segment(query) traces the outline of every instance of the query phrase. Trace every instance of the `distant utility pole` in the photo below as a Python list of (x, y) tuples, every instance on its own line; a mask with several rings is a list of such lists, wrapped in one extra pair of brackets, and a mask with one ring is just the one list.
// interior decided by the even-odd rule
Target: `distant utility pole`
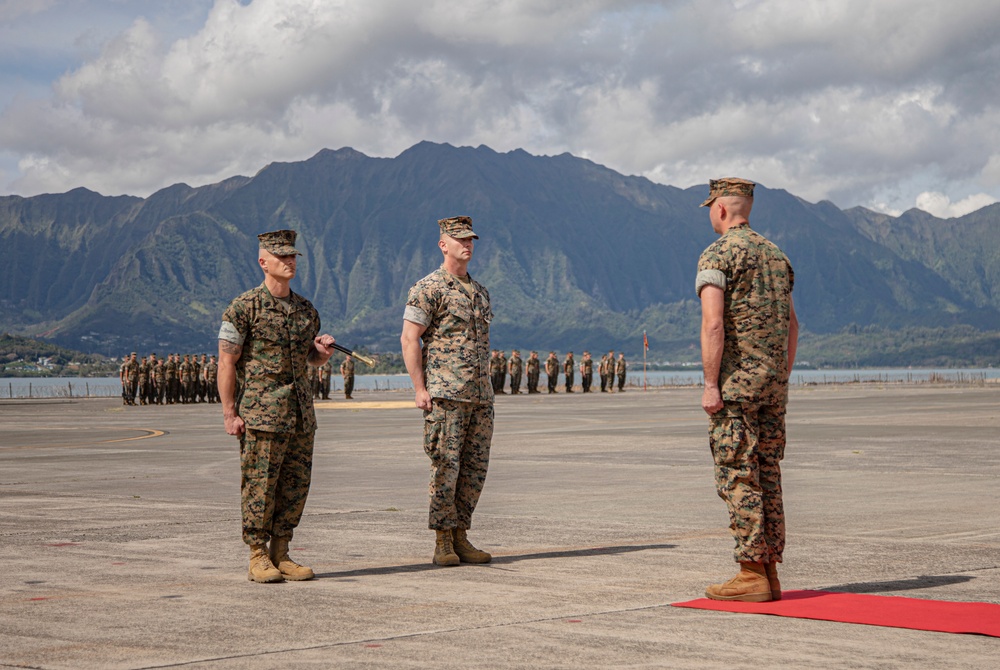
[(643, 335), (643, 387), (644, 393), (647, 389), (647, 382), (646, 371), (647, 363), (648, 341), (645, 329)]

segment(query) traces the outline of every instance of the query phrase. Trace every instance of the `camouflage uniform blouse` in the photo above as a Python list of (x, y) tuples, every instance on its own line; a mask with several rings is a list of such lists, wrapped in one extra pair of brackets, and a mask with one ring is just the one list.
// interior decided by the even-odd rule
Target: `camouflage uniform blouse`
[(720, 390), (724, 401), (756, 403), (766, 405), (785, 405), (787, 401), (787, 351), (791, 298), (794, 276), (790, 262), (779, 248), (743, 223), (730, 229), (704, 251), (699, 260), (696, 291), (699, 295), (704, 285), (711, 284), (724, 290), (724, 324), (725, 338), (720, 371)]
[(243, 346), (242, 354), (236, 364), (237, 382), (236, 402), (238, 413), (248, 428), (266, 432), (313, 432), (316, 426), (307, 358), (313, 341), (320, 328), (319, 314), (308, 300), (291, 291), (287, 306), (272, 296), (265, 284), (234, 298), (224, 313), (219, 338)]
[(465, 402), (493, 403), (494, 395), (489, 375), (490, 365), (489, 327), (493, 317), (488, 290), (473, 279), (474, 297), (470, 297), (459, 280), (441, 267), (416, 283), (410, 289), (403, 319), (427, 327), (422, 336), (422, 360), (426, 387), (430, 396)]

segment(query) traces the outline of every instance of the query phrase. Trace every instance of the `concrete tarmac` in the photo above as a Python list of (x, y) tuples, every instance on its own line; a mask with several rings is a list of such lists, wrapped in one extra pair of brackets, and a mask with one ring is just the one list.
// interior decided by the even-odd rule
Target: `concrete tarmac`
[[(408, 393), (357, 393), (356, 400), (320, 402), (312, 490), (291, 556), (317, 572), (315, 581), (262, 585), (246, 581), (248, 551), (240, 537), (238, 441), (224, 434), (219, 405), (124, 407), (112, 400), (1, 401), (0, 419), (0, 667), (43, 668), (738, 668), (995, 668), (1000, 639), (670, 607), (670, 603), (701, 597), (706, 584), (728, 579), (735, 571), (726, 508), (715, 492), (699, 389), (499, 397), (490, 472), (469, 538), (496, 557), (488, 566), (433, 567), (433, 533), (426, 528), (429, 461), (421, 448), (422, 420)], [(945, 600), (1000, 603), (1000, 387), (848, 385), (793, 388), (788, 418), (788, 445), (783, 466), (789, 540), (781, 575), (785, 589), (821, 589)]]

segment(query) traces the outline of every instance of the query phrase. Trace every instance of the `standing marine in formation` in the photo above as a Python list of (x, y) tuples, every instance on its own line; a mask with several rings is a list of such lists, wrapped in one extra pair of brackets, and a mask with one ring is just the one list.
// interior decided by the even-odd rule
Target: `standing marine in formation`
[(289, 543), (303, 513), (310, 484), (316, 420), (307, 369), (324, 365), (333, 352), (334, 338), (327, 334), (319, 335), (320, 317), (310, 301), (289, 289), (297, 268), (296, 233), (292, 229), (259, 234), (258, 263), (265, 277), (261, 285), (236, 297), (225, 310), (219, 334), (219, 360), (218, 383), (226, 432), (240, 438), (243, 541), (250, 547), (249, 579), (258, 583), (310, 579), (314, 576), (312, 569), (295, 563), (288, 554)]
[(701, 342), (704, 377), (702, 407), (709, 416), (709, 433), (718, 495), (726, 502), (735, 544), (734, 557), (741, 567), (739, 573), (727, 582), (708, 586), (704, 594), (710, 599), (763, 602), (782, 598), (777, 566), (784, 556), (785, 530), (780, 465), (785, 449), (785, 418), (789, 376), (797, 349), (798, 323), (792, 299), (794, 275), (789, 259), (777, 246), (749, 227), (749, 217), (753, 203), (754, 182), (731, 178), (710, 181), (710, 197), (704, 202), (713, 230), (721, 236), (700, 255), (695, 287), (702, 306)]
[(590, 391), (593, 380), (593, 363), (589, 351), (584, 351), (582, 360), (580, 366), (582, 389), (583, 393), (589, 393)]
[(624, 389), (627, 373), (627, 363), (623, 352), (618, 354), (619, 356), (615, 370), (618, 380), (618, 390), (624, 393)]
[(558, 393), (557, 389), (559, 370), (559, 362), (554, 351), (550, 351), (549, 355), (545, 362), (545, 369), (547, 376), (547, 386), (549, 394)]
[(340, 372), (343, 378), (345, 399), (352, 399), (352, 395), (355, 382), (355, 367), (352, 355), (348, 354), (345, 357), (340, 366)]
[(486, 478), (494, 423), (494, 392), (490, 377), (489, 327), (493, 317), (488, 290), (469, 275), (468, 268), (478, 236), (473, 232), (472, 218), (462, 216), (439, 220), (439, 248), (443, 255), (443, 266), (411, 286), (405, 308), (401, 342), (403, 358), (415, 391), (415, 405), (424, 413), (424, 449), (431, 461), (429, 528), (436, 532), (433, 562), (441, 566), (490, 562), (491, 555), (474, 547), (468, 540), (467, 533)]
[(568, 352), (563, 364), (563, 370), (565, 378), (565, 389), (567, 393), (574, 393), (573, 389), (575, 381), (575, 364), (573, 352)]
[(511, 394), (520, 394), (520, 390), (522, 377), (523, 362), (520, 356), (519, 350), (513, 350), (511, 358), (508, 363), (508, 369), (510, 377)]
[(537, 351), (531, 351), (528, 359), (526, 363), (527, 380), (528, 394), (535, 394), (539, 393), (538, 389), (538, 385), (540, 373), (540, 360), (539, 362)]

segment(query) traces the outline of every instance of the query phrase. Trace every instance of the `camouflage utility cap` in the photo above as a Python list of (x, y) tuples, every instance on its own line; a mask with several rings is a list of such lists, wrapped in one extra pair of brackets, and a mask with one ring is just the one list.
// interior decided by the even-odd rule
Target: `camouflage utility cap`
[(710, 193), (708, 198), (700, 206), (704, 207), (712, 204), (714, 200), (720, 197), (731, 196), (753, 197), (755, 183), (750, 181), (738, 178), (724, 178), (716, 180), (710, 180)]
[(439, 220), (438, 223), (442, 233), (446, 234), (454, 238), (468, 238), (479, 239), (472, 229), (472, 219), (467, 216), (459, 216)]
[(276, 256), (282, 256), (301, 255), (294, 247), (297, 235), (295, 230), (282, 230), (269, 232), (258, 235), (258, 238), (261, 248)]

